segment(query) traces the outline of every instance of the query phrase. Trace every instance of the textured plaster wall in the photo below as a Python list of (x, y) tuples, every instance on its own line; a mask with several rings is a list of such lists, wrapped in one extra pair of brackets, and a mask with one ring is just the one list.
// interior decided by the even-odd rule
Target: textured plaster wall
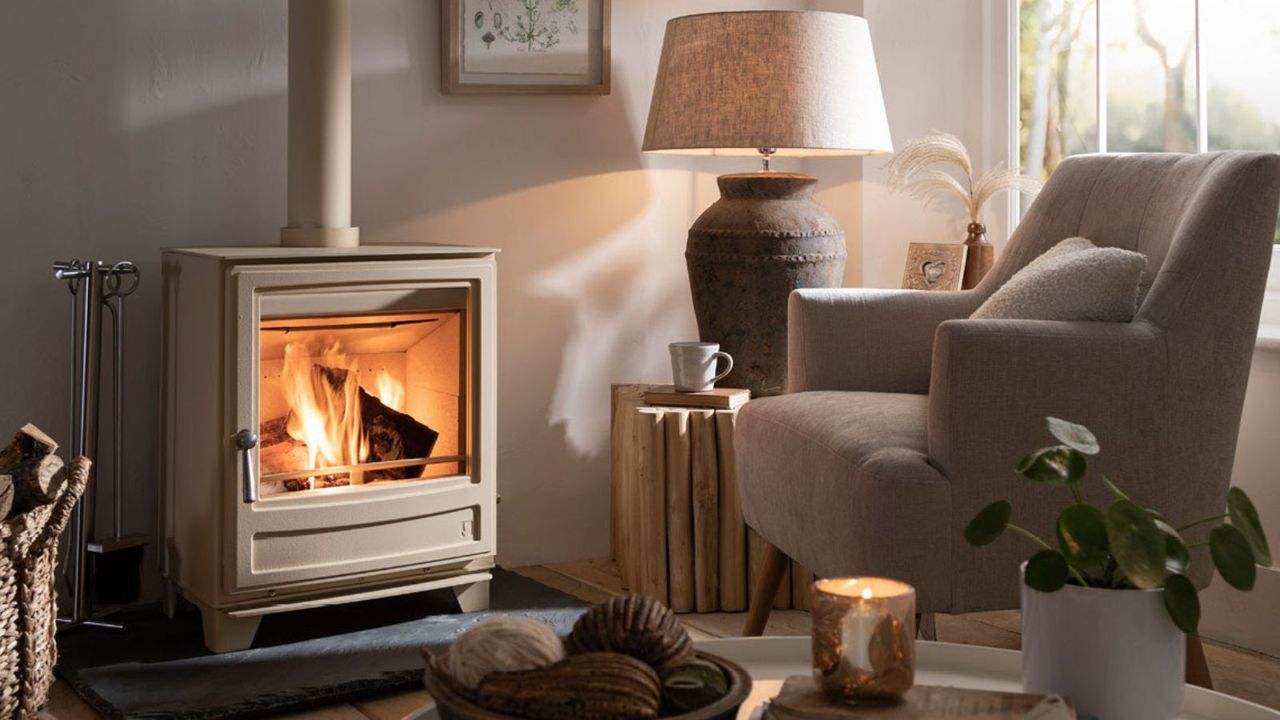
[[(445, 97), (438, 93), (438, 1), (358, 0), (354, 12), (354, 219), (366, 243), (458, 242), (500, 246), (499, 337), (499, 560), (511, 565), (605, 555), (607, 551), (609, 383), (667, 377), (666, 342), (695, 336), (682, 252), (687, 226), (716, 196), (714, 174), (752, 169), (749, 159), (644, 157), (638, 150), (665, 23), (669, 16), (724, 8), (714, 0), (616, 0), (613, 4), (613, 94), (605, 97)], [(285, 212), (285, 3), (281, 0), (48, 0), (5, 3), (0, 33), (0, 344), (0, 433), (30, 419), (65, 438), (68, 396), (68, 292), (50, 277), (50, 262), (64, 258), (132, 259), (141, 266), (143, 285), (127, 307), (126, 531), (154, 531), (159, 337), (159, 250), (164, 246), (274, 244)], [(803, 2), (743, 0), (735, 8), (803, 8)], [(110, 493), (102, 489), (101, 528)]]

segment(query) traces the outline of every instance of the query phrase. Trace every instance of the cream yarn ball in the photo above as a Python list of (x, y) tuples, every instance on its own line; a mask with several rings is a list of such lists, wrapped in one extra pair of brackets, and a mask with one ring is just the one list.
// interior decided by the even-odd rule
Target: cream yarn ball
[(557, 662), (565, 657), (565, 649), (562, 641), (548, 625), (528, 618), (502, 616), (479, 623), (457, 637), (448, 651), (445, 662), (448, 673), (459, 683), (469, 689), (475, 689), (483, 678), (491, 673), (537, 669)]

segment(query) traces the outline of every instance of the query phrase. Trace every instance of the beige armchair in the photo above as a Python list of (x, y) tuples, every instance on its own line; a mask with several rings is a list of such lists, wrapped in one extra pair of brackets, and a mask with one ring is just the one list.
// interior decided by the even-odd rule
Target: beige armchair
[[(1064, 499), (1017, 476), (1012, 467), (1025, 452), (1049, 444), (1042, 418), (1050, 414), (1085, 424), (1097, 434), (1104, 451), (1091, 463), (1143, 503), (1183, 522), (1224, 507), (1259, 314), (1267, 276), (1280, 194), (1280, 154), (1230, 152), (1193, 155), (1160, 154), (1076, 156), (1063, 162), (1030, 208), (990, 275), (975, 290), (949, 293), (860, 290), (799, 290), (790, 297), (788, 394), (751, 401), (740, 413), (735, 443), (744, 517), (773, 547), (754, 594), (746, 633), (760, 633), (787, 555), (822, 576), (880, 574), (914, 584), (920, 612), (960, 613), (1018, 607), (1018, 564), (1033, 550), (1011, 538), (978, 550), (966, 546), (961, 530), (981, 507), (1001, 497), (1013, 501), (1016, 521), (1048, 535)], [(1043, 251), (1071, 235), (1142, 252), (1149, 258), (1135, 319), (1129, 323), (965, 319), (1004, 281)], [(1193, 561), (1198, 583), (1207, 582), (1211, 565), (1206, 555)]]

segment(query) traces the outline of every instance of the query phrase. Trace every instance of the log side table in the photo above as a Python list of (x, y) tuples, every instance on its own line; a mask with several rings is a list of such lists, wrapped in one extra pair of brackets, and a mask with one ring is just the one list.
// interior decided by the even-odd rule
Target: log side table
[[(737, 410), (713, 410), (708, 408), (653, 406), (645, 404), (644, 392), (659, 385), (615, 385), (612, 389), (611, 478), (611, 553), (619, 569), (624, 589), (661, 600), (677, 612), (738, 612), (747, 610), (750, 589), (763, 560), (765, 543), (743, 523), (737, 488), (733, 444)], [(812, 574), (797, 565), (791, 566), (773, 607), (807, 609)]]

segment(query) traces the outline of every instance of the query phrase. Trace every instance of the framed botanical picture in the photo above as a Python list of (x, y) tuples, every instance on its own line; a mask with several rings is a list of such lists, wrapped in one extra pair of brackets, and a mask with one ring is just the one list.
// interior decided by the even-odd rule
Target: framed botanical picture
[(966, 245), (959, 243), (910, 243), (901, 286), (906, 289), (929, 290), (960, 290), (962, 282), (966, 257)]
[(449, 94), (608, 94), (610, 90), (610, 0), (442, 0), (442, 92)]

